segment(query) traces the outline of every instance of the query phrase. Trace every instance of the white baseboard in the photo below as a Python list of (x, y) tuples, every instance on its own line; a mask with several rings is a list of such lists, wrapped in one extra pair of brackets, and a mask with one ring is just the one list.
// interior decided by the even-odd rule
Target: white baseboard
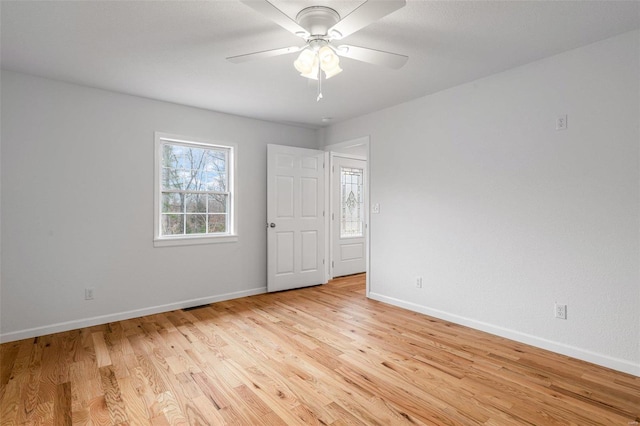
[(501, 327), (427, 307), (402, 300), (385, 296), (371, 291), (367, 296), (372, 299), (413, 311), (489, 333), (540, 348), (585, 361), (636, 376), (640, 376), (640, 364), (635, 364), (626, 360), (611, 357), (580, 348), (549, 340), (532, 335)]
[(249, 296), (266, 293), (267, 289), (265, 286), (253, 289), (194, 299), (140, 309), (63, 322), (55, 324), (38, 327), (0, 334), (0, 343), (4, 343), (19, 340), (61, 332), (119, 321), (181, 309)]

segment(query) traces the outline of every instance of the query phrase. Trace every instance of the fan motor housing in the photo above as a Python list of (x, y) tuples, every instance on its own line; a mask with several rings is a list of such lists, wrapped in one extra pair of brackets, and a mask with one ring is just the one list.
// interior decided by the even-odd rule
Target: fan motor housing
[(328, 30), (340, 21), (340, 15), (334, 10), (328, 7), (322, 6), (311, 6), (300, 11), (296, 17), (296, 22), (308, 31), (311, 36), (327, 36)]

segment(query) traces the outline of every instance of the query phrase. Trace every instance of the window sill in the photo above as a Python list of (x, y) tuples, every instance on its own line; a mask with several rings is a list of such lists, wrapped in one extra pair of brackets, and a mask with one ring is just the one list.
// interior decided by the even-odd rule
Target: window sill
[(238, 242), (238, 235), (222, 235), (220, 236), (202, 236), (184, 237), (156, 238), (154, 240), (154, 247), (161, 247), (182, 246), (197, 245), (210, 244)]

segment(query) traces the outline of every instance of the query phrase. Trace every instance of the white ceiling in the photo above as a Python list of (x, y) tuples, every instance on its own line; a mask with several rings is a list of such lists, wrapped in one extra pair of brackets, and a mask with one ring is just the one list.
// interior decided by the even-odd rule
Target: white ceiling
[[(1, 68), (125, 93), (260, 119), (318, 127), (371, 112), (467, 82), (640, 27), (640, 1), (431, 1), (409, 0), (405, 7), (344, 39), (345, 43), (409, 55), (409, 62), (401, 70), (391, 70), (343, 58), (340, 62), (344, 72), (323, 84), (324, 99), (316, 103), (316, 87), (297, 73), (292, 64), (295, 54), (238, 64), (225, 61), (228, 56), (301, 44), (301, 40), (247, 6), (235, 0), (211, 1), (1, 1)], [(292, 18), (303, 8), (312, 5), (328, 5), (344, 16), (360, 4), (359, 0), (270, 0)], [(331, 121), (323, 123), (322, 117), (332, 117)]]

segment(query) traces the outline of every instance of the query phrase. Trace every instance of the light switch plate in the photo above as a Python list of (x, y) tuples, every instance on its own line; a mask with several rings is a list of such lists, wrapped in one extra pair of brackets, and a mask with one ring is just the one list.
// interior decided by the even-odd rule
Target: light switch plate
[(556, 130), (566, 130), (567, 128), (567, 116), (565, 113), (564, 115), (560, 115), (557, 117), (556, 124)]

